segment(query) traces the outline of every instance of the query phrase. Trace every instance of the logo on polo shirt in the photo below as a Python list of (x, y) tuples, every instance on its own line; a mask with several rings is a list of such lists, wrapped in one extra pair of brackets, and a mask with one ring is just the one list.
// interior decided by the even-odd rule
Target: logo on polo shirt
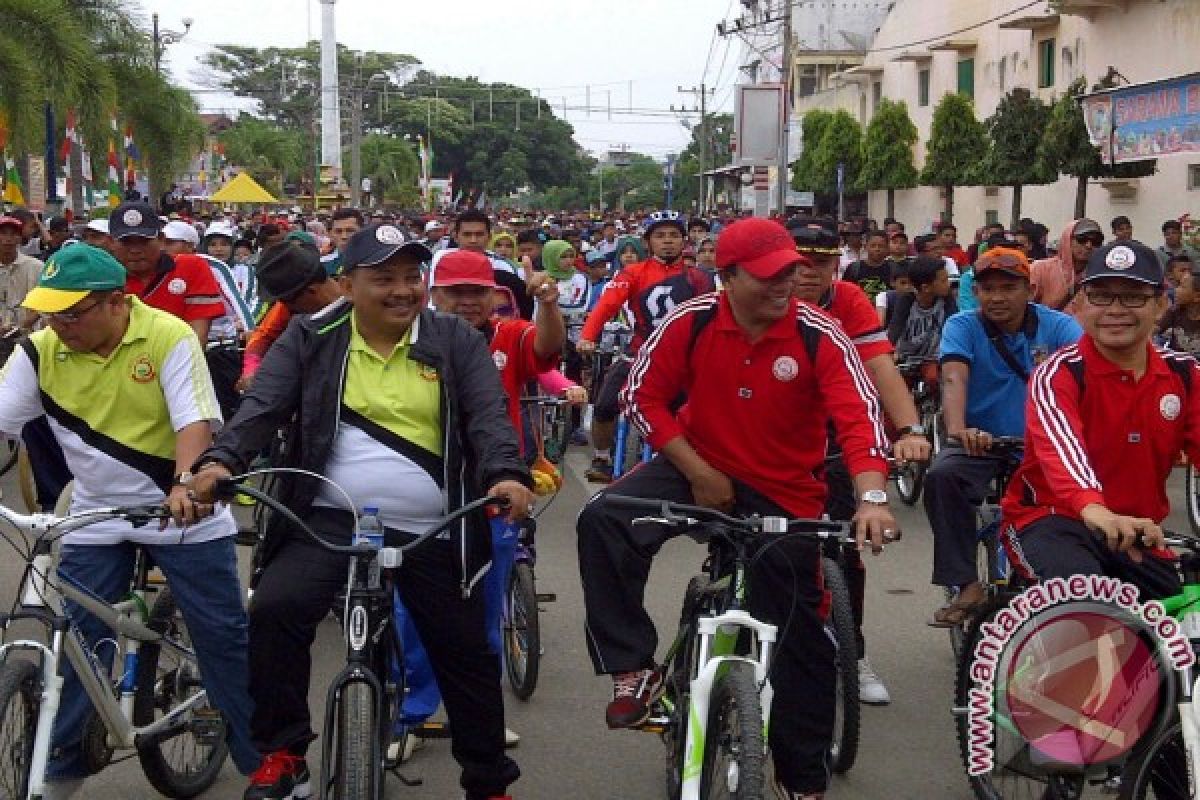
[(789, 382), (796, 378), (798, 374), (798, 363), (792, 356), (781, 356), (775, 360), (772, 369), (773, 375), (778, 380), (782, 382)]
[(1105, 262), (1106, 266), (1113, 270), (1122, 271), (1126, 270), (1132, 267), (1136, 261), (1136, 257), (1134, 251), (1130, 248), (1126, 246), (1116, 246), (1106, 255)]
[(506, 367), (508, 359), (507, 358), (507, 354), (501, 351), (497, 351), (492, 354), (493, 361), (498, 370), (502, 370)]
[(439, 379), (439, 375), (436, 368), (428, 365), (420, 365), (418, 373), (422, 379), (431, 382), (437, 382)]
[(137, 227), (141, 225), (143, 221), (143, 216), (140, 211), (133, 209), (129, 209), (122, 215), (122, 220), (127, 227)]
[(1159, 404), (1160, 412), (1165, 420), (1169, 421), (1173, 421), (1179, 417), (1182, 409), (1182, 402), (1180, 397), (1175, 394), (1167, 394), (1162, 397)]
[(135, 382), (145, 384), (153, 381), (156, 376), (156, 371), (153, 363), (147, 354), (141, 354), (135, 360), (131, 372), (131, 377)]
[(183, 295), (187, 290), (187, 284), (185, 280), (177, 277), (169, 281), (167, 287), (169, 293), (176, 295)]

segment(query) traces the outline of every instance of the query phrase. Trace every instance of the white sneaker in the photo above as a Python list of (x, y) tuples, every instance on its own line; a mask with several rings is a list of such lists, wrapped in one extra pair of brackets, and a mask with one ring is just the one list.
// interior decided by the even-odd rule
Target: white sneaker
[(389, 745), (386, 755), (386, 760), (391, 763), (407, 763), (416, 751), (424, 748), (426, 742), (424, 738), (417, 736), (411, 732), (406, 732), (402, 737), (393, 739)]
[(859, 694), (860, 702), (871, 705), (886, 705), (890, 703), (890, 695), (887, 689), (866, 658), (858, 660)]
[(505, 730), (505, 749), (511, 749), (516, 747), (519, 745), (521, 738), (516, 732), (506, 727)]

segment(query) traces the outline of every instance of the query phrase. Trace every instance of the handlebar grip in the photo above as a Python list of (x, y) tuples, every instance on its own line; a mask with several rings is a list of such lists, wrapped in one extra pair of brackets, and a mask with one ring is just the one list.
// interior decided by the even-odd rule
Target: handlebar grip
[(617, 494), (607, 494), (604, 499), (611, 507), (635, 511), (661, 512), (665, 501)]
[(227, 502), (233, 501), (238, 494), (239, 485), (237, 481), (232, 478), (221, 478), (216, 481), (214, 489), (214, 495), (216, 500)]

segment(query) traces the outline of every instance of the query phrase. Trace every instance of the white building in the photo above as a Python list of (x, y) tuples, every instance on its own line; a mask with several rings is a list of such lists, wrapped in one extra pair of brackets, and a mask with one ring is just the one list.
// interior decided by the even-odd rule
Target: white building
[[(1112, 68), (1134, 84), (1192, 73), (1200, 69), (1200, 0), (1049, 0), (1031, 5), (1027, 0), (895, 0), (860, 64), (836, 73), (816, 75), (816, 92), (801, 95), (804, 51), (798, 51), (793, 73), (794, 127), (809, 109), (844, 109), (855, 115), (865, 127), (882, 97), (905, 101), (921, 136), (913, 154), (918, 168), (923, 165), (934, 107), (946, 92), (963, 91), (973, 97), (979, 119), (988, 117), (1005, 94), (1017, 87), (1027, 88), (1049, 104), (1080, 76), (1091, 86)], [(1200, 155), (1160, 158), (1155, 176), (1129, 181), (1097, 181), (1089, 188), (1087, 213), (1107, 231), (1110, 218), (1124, 214), (1133, 221), (1136, 237), (1156, 245), (1162, 220), (1200, 210)], [(1009, 222), (1012, 190), (1004, 187), (964, 187), (954, 190), (954, 216), (962, 237), (988, 221)], [(1053, 185), (1024, 187), (1021, 214), (1046, 223), (1054, 237), (1073, 216), (1076, 180), (1066, 176)], [(945, 205), (939, 188), (922, 187), (896, 193), (896, 215), (914, 233), (929, 229)], [(885, 214), (885, 192), (870, 193), (869, 214), (879, 221)]]

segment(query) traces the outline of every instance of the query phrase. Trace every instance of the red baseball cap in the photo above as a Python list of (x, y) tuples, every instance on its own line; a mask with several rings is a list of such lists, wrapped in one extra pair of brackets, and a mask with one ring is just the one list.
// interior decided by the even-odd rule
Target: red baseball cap
[(24, 227), (22, 221), (14, 217), (6, 215), (0, 215), (0, 227), (15, 227), (22, 231)]
[(497, 286), (491, 261), (487, 256), (477, 252), (458, 249), (448, 253), (437, 262), (434, 278), (433, 287), (445, 287), (463, 285), (474, 285), (492, 287)]
[(724, 269), (734, 265), (758, 279), (764, 280), (774, 277), (787, 267), (797, 264), (811, 265), (811, 261), (797, 250), (795, 242), (786, 228), (776, 221), (762, 218), (748, 218), (731, 223), (718, 237), (715, 256), (717, 268)]

